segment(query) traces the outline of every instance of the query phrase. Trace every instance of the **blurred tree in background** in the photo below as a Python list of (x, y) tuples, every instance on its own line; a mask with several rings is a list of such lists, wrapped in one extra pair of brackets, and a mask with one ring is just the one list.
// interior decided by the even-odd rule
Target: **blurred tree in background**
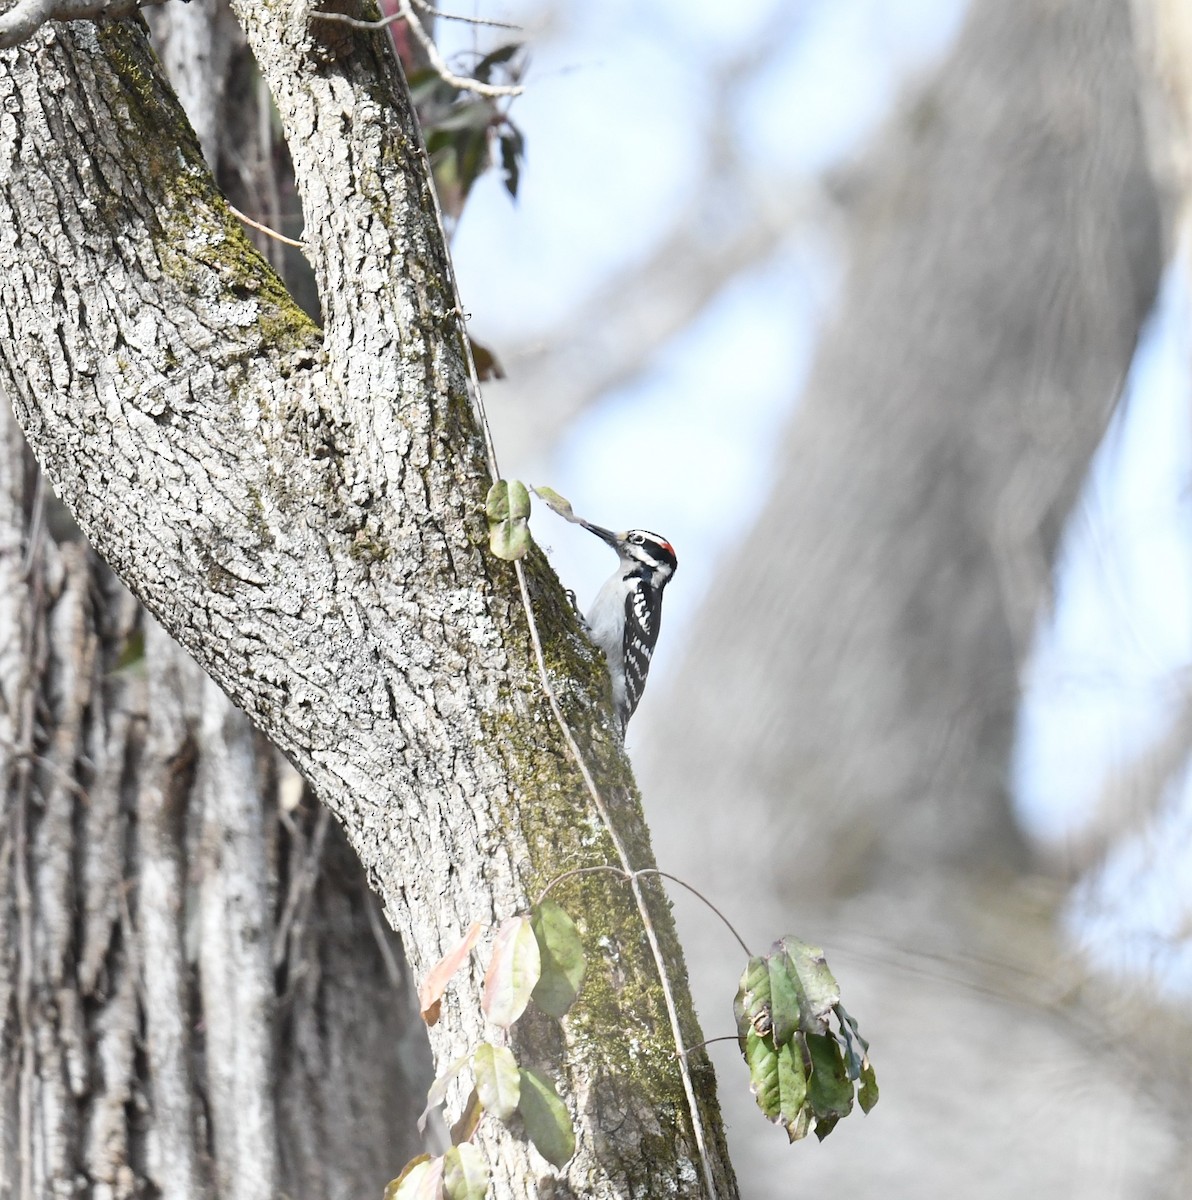
[[(784, 437), (778, 479), (754, 527), (722, 566), (699, 615), (669, 704), (656, 705), (642, 778), (652, 802), (683, 813), (702, 834), (685, 872), (739, 896), (752, 877), (749, 914), (791, 912), (828, 945), (853, 951), (846, 974), (876, 1012), (888, 1110), (790, 1170), (803, 1187), (848, 1179), (840, 1194), (958, 1196), (1175, 1194), (1190, 1177), (1176, 1114), (1185, 1112), (1189, 1045), (1153, 1013), (1146, 1023), (1116, 988), (1086, 977), (1055, 925), (1074, 876), (1048, 869), (1019, 831), (1011, 796), (1016, 718), (1036, 624), (1048, 608), (1062, 531), (1116, 403), (1157, 290), (1165, 252), (1159, 188), (1148, 160), (1144, 113), (1153, 96), (1125, 3), (984, 3), (977, 0), (939, 73), (907, 99), (841, 185), (847, 265), (837, 309), (825, 325), (799, 407)], [(743, 1161), (778, 1169), (775, 1152), (752, 1130)], [(734, 871), (727, 843), (767, 880)]]

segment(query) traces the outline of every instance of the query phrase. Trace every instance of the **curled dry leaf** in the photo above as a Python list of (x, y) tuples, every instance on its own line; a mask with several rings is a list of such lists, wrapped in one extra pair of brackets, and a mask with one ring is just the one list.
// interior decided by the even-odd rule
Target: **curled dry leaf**
[(543, 486), (532, 487), (532, 489), (542, 502), (559, 516), (572, 523), (583, 523), (583, 519), (577, 516), (574, 512), (571, 504), (568, 500), (553, 489)]
[(463, 1068), (472, 1062), (472, 1054), (466, 1054), (459, 1057), (451, 1064), (432, 1082), (427, 1094), (427, 1103), (418, 1120), (417, 1127), (420, 1134), (424, 1132), (428, 1118), (433, 1109), (444, 1101), (450, 1085)]
[(469, 1142), (474, 1135), (485, 1110), (480, 1099), (477, 1088), (474, 1086), (467, 1099), (462, 1113), (452, 1126), (450, 1132), (451, 1141), (454, 1146)]
[(439, 1019), (441, 1000), (447, 984), (463, 963), (483, 932), (483, 924), (474, 921), (460, 942), (443, 956), (428, 973), (419, 988), (419, 999), (421, 1015), (428, 1026), (434, 1026)]

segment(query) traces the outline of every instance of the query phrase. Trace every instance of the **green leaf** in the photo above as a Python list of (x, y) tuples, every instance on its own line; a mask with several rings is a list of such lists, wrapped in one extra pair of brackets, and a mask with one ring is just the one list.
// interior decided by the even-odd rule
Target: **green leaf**
[(499, 136), (500, 155), (505, 187), (512, 199), (516, 200), (520, 181), (520, 172), (525, 152), (525, 141), (521, 131), (510, 123), (506, 131)]
[(128, 637), (113, 671), (122, 671), (143, 661), (145, 656), (145, 638), (142, 630), (137, 629)]
[(782, 1045), (777, 1052), (779, 1095), (779, 1112), (778, 1121), (787, 1131), (791, 1142), (804, 1135), (797, 1132), (799, 1117), (804, 1108), (807, 1094), (807, 1083), (801, 1046), (797, 1040)]
[(750, 1073), (751, 1086), (759, 1107), (767, 1118), (786, 1129), (791, 1142), (805, 1135), (808, 1122), (800, 1117), (807, 1098), (807, 1085), (801, 1045), (797, 1039), (777, 1049), (770, 1035), (761, 1035), (751, 1026), (746, 1033), (746, 1059)]
[(789, 1044), (800, 1029), (802, 1011), (804, 1006), (804, 992), (794, 964), (786, 950), (779, 949), (767, 958), (773, 1038), (776, 1048)]
[(533, 1001), (542, 1011), (556, 1018), (564, 1016), (577, 997), (586, 967), (586, 961), (577, 927), (566, 912), (554, 901), (547, 899), (531, 911), (531, 923), (539, 947), (541, 963), (541, 976), (533, 992)]
[(765, 1037), (770, 1031), (770, 983), (767, 959), (760, 956), (750, 958), (742, 975), (734, 1004), (734, 1012), (736, 1017), (739, 1043), (743, 1054), (747, 1054), (747, 1036), (751, 1030)]
[(444, 1197), (448, 1200), (482, 1200), (488, 1189), (490, 1175), (483, 1155), (479, 1149), (470, 1143), (464, 1143), (453, 1147), (445, 1153), (442, 1181)]
[(541, 963), (538, 945), (529, 917), (520, 916), (507, 919), (498, 930), (485, 980), (482, 1007), (487, 1018), (496, 1025), (507, 1028), (521, 1016), (540, 977)]
[(506, 561), (513, 561), (521, 558), (528, 552), (531, 542), (527, 521), (530, 511), (530, 499), (525, 485), (519, 481), (497, 480), (489, 490), (485, 509), (489, 527), (490, 549), (495, 556)]
[(478, 131), (461, 131), (457, 136), (456, 147), (459, 166), (459, 182), (465, 194), (469, 193), (477, 178), (484, 172), (488, 165), (488, 150), (487, 125)]
[(486, 83), (490, 81), (493, 66), (506, 64), (522, 47), (522, 43), (515, 42), (500, 46), (481, 58), (472, 71), (473, 78)]
[[(478, 99), (454, 105), (449, 114), (435, 121), (432, 136), (436, 143), (462, 145), (462, 140), (445, 136), (465, 131), (471, 134), (486, 131), (493, 121), (493, 108), (487, 99)], [(430, 149), (430, 139), (427, 140), (428, 150)]]
[(851, 1030), (851, 1035), (858, 1041), (866, 1052), (869, 1048), (869, 1043), (859, 1032), (858, 1022), (848, 1012), (842, 1003), (837, 1003), (833, 1008), (847, 1036)]
[(840, 1035), (844, 1045), (844, 1052), (849, 1078), (853, 1080), (858, 1079), (867, 1061), (868, 1042), (859, 1034), (857, 1023), (847, 1012), (842, 1004), (837, 1003), (834, 1007), (840, 1026)]
[(791, 1143), (805, 1138), (810, 1130), (810, 1124), (813, 1116), (809, 1105), (804, 1104), (795, 1122), (786, 1129)]
[(831, 1035), (807, 1034), (806, 1041), (812, 1064), (807, 1093), (808, 1102), (816, 1118), (818, 1128), (822, 1122), (829, 1127), (820, 1136), (822, 1140), (838, 1120), (850, 1112), (853, 1105), (853, 1086), (848, 1077), (839, 1042)]
[(460, 90), (442, 79), (441, 75), (431, 67), (411, 74), (408, 80), (411, 97), (416, 105), (420, 106), (432, 100), (442, 106), (447, 106), (462, 94)]
[(574, 523), (579, 523), (580, 519), (575, 515), (570, 501), (551, 488), (544, 486), (537, 486), (532, 489), (538, 497), (554, 512), (568, 521)]
[(827, 1015), (840, 1000), (839, 986), (827, 965), (822, 949), (810, 945), (790, 935), (775, 943), (771, 951), (775, 954), (785, 954), (789, 959), (793, 971), (797, 977), (800, 990), (800, 1028), (803, 1032), (822, 1034), (827, 1031)]
[(768, 1036), (761, 1036), (754, 1029), (747, 1027), (745, 1038), (745, 1058), (749, 1070), (751, 1090), (755, 1095), (758, 1106), (768, 1120), (775, 1120), (780, 1110), (780, 1090), (777, 1065), (777, 1053), (772, 1041)]
[(575, 1153), (575, 1136), (567, 1110), (551, 1082), (536, 1072), (522, 1068), (520, 1072), (521, 1086), (518, 1110), (524, 1122), (527, 1135), (540, 1154), (556, 1168), (562, 1168)]
[[(811, 1126), (822, 1141), (852, 1109), (855, 1099), (867, 1113), (879, 1099), (876, 1077), (867, 1057), (868, 1044), (859, 1032), (857, 1022), (841, 1004), (838, 984), (827, 965), (822, 950), (790, 935), (773, 944), (770, 955), (751, 957), (741, 979), (734, 1006), (740, 1045), (749, 1068), (751, 1085), (761, 1109), (769, 1119), (784, 1126), (792, 1142), (806, 1136)], [(839, 1025), (838, 1033), (828, 1021), (833, 1013)], [(854, 1098), (854, 1081), (861, 1082)]]
[(518, 1065), (514, 1056), (508, 1048), (494, 1046), (489, 1043), (482, 1043), (475, 1051), (473, 1063), (478, 1097), (483, 1108), (502, 1121), (507, 1121), (517, 1109), (520, 1096), (520, 1077)]
[(868, 1114), (879, 1100), (879, 1090), (874, 1070), (871, 1064), (866, 1061), (862, 1068), (860, 1075), (861, 1086), (858, 1090), (857, 1097), (858, 1102), (863, 1112)]

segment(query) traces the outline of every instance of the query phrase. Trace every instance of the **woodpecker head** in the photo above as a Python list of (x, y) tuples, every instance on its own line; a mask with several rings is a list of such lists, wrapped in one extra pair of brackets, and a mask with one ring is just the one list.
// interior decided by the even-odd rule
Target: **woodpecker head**
[(657, 534), (637, 529), (621, 532), (614, 532), (581, 520), (584, 527), (611, 546), (618, 554), (626, 573), (637, 573), (659, 589), (663, 588), (677, 569), (677, 558), (671, 544)]

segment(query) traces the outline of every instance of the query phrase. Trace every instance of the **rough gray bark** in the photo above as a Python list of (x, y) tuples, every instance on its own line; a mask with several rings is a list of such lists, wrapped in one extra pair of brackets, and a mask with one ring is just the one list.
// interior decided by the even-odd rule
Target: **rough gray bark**
[[(142, 611), (82, 542), (51, 539), (30, 458), (6, 404), (0, 410), (0, 735), (4, 817), (0, 854), (0, 1046), (7, 1084), (0, 1092), (0, 1195), (71, 1196), (81, 1178), (100, 1196), (141, 1196), (148, 1188), (168, 1197), (359, 1195), (416, 1150), (417, 1088), (428, 1072), (424, 1045), (408, 1042), (411, 985), (398, 964), (396, 938), (370, 919), (358, 865), (336, 831), (320, 855), (309, 844), (319, 825), (310, 802), (284, 815), (270, 771), (262, 773), (245, 724), (176, 644), (150, 622), (138, 659)], [(280, 876), (284, 885), (277, 896), (246, 895), (253, 883)], [(302, 899), (300, 921), (291, 917), (290, 895)], [(277, 1078), (258, 1078), (265, 1064), (276, 1064)], [(56, 947), (51, 961), (37, 947)]]
[[(259, 769), (247, 723), (154, 622), (144, 632), (147, 709), (131, 726), (144, 737), (141, 752), (123, 755), (117, 740), (110, 759), (91, 768), (110, 782), (78, 797), (103, 812), (97, 793), (121, 788), (121, 827), (138, 831), (127, 850), (104, 843), (102, 888), (125, 890), (130, 917), (127, 970), (87, 924), (79, 969), (84, 1008), (100, 969), (121, 979), (121, 1022), (88, 1042), (101, 1048), (109, 1092), (152, 1099), (136, 1115), (136, 1139), (145, 1150), (131, 1149), (127, 1119), (118, 1104), (105, 1106), (98, 1138), (106, 1157), (96, 1165), (87, 1157), (85, 1128), (59, 1154), (78, 1174), (105, 1181), (119, 1176), (125, 1194), (155, 1187), (166, 1195), (347, 1196), (370, 1192), (419, 1147), (412, 1124), (429, 1077), (430, 1062), (395, 937), (380, 927), (358, 864), (339, 836), (297, 796), (283, 803), (274, 770)], [(174, 80), (215, 155), (223, 142), (246, 151), (245, 131), (233, 144), (219, 110), (231, 47), (226, 6), (199, 0), (158, 10), (157, 33)], [(32, 503), (34, 475), (23, 470), (26, 452), (21, 438), (12, 439), (0, 471), (25, 482), (25, 501)], [(134, 612), (127, 624), (141, 630), (144, 618), (125, 592), (92, 587), (92, 603), (102, 608), (105, 594)], [(146, 1052), (116, 1060), (108, 1046), (131, 1036)], [(70, 832), (92, 873), (100, 857), (76, 843), (90, 828), (75, 821)], [(0, 620), (0, 642), (15, 652), (20, 644)], [(185, 897), (186, 930), (179, 934), (179, 897)], [(34, 906), (30, 916), (35, 940), (43, 916)], [(91, 676), (90, 687), (106, 691), (104, 678)], [(238, 834), (221, 846), (220, 829)], [(154, 964), (138, 980), (137, 963)], [(0, 745), (6, 772), (14, 762)], [(286, 786), (297, 777), (283, 766)], [(229, 853), (243, 844), (254, 853)]]
[[(1164, 1047), (1141, 1038), (1134, 1008), (1110, 1021), (1098, 1004), (1064, 999), (1084, 976), (1063, 954), (1053, 924), (1066, 881), (1041, 879), (1014, 821), (1008, 786), (1021, 669), (1048, 594), (1060, 531), (1115, 403), (1156, 287), (1164, 249), (1139, 108), (1140, 73), (1125, 0), (977, 0), (949, 61), (850, 174), (849, 274), (786, 439), (778, 483), (755, 528), (720, 570), (671, 693), (650, 706), (642, 772), (667, 844), (688, 846), (678, 870), (721, 895), (746, 895), (745, 934), (759, 941), (778, 926), (822, 942), (873, 1044), (884, 1100), (862, 1130), (843, 1132), (795, 1166), (786, 1147), (735, 1113), (747, 1189), (787, 1168), (813, 1191), (846, 1176), (855, 1197), (912, 1191), (919, 1196), (1186, 1195), (1189, 1177), (1173, 1115), (1187, 1110), (1186, 1078)], [(724, 980), (710, 954), (699, 970)]]
[[(298, 764), (340, 820), (420, 973), (471, 920), (507, 916), (560, 868), (610, 860), (607, 840), (589, 812), (541, 695), (510, 570), (488, 558), (479, 507), (489, 480), (462, 367), (463, 339), (416, 128), (380, 37), (307, 26), (305, 4), (236, 9), (276, 99), (294, 159), (327, 328), (321, 335), (293, 305), (220, 204), (187, 126), (165, 92), (139, 32), (125, 25), (48, 30), (1, 60), (0, 276), (5, 381), (33, 447), (87, 534), (166, 626)], [(516, 1040), (522, 1060), (560, 1077), (577, 1122), (580, 1151), (553, 1186), (538, 1159), (500, 1130), (485, 1130), (498, 1196), (529, 1196), (548, 1185), (584, 1194), (703, 1194), (655, 977), (625, 892), (590, 876), (559, 890), (593, 937), (607, 937), (616, 964), (594, 960), (584, 998), (561, 1027), (534, 1027)], [(528, 564), (554, 682), (641, 866), (651, 858), (624, 758), (611, 729), (602, 670), (540, 558)], [(449, 1000), (432, 1041), (441, 1062), (484, 1037), (475, 969)], [(694, 1055), (721, 1196), (733, 1195), (706, 1064)], [(179, 1190), (193, 1185), (185, 1141), (196, 1120), (179, 1093), (172, 1107)], [(162, 792), (153, 816), (164, 822), (183, 752), (162, 754)], [(244, 942), (248, 911), (224, 912), (226, 935)], [(241, 823), (232, 850), (259, 854), (259, 837)], [(159, 856), (163, 894), (179, 868), (168, 847)], [(667, 915), (658, 910), (665, 943), (681, 976)], [(225, 1144), (236, 1135), (216, 1117), (210, 1129)], [(244, 1012), (257, 1013), (260, 984), (244, 996)], [(163, 1006), (180, 984), (172, 974)]]
[(85, 19), (126, 17), (141, 7), (163, 3), (165, 0), (8, 0), (0, 17), (0, 49), (16, 45), (30, 37), (47, 21), (64, 21)]

